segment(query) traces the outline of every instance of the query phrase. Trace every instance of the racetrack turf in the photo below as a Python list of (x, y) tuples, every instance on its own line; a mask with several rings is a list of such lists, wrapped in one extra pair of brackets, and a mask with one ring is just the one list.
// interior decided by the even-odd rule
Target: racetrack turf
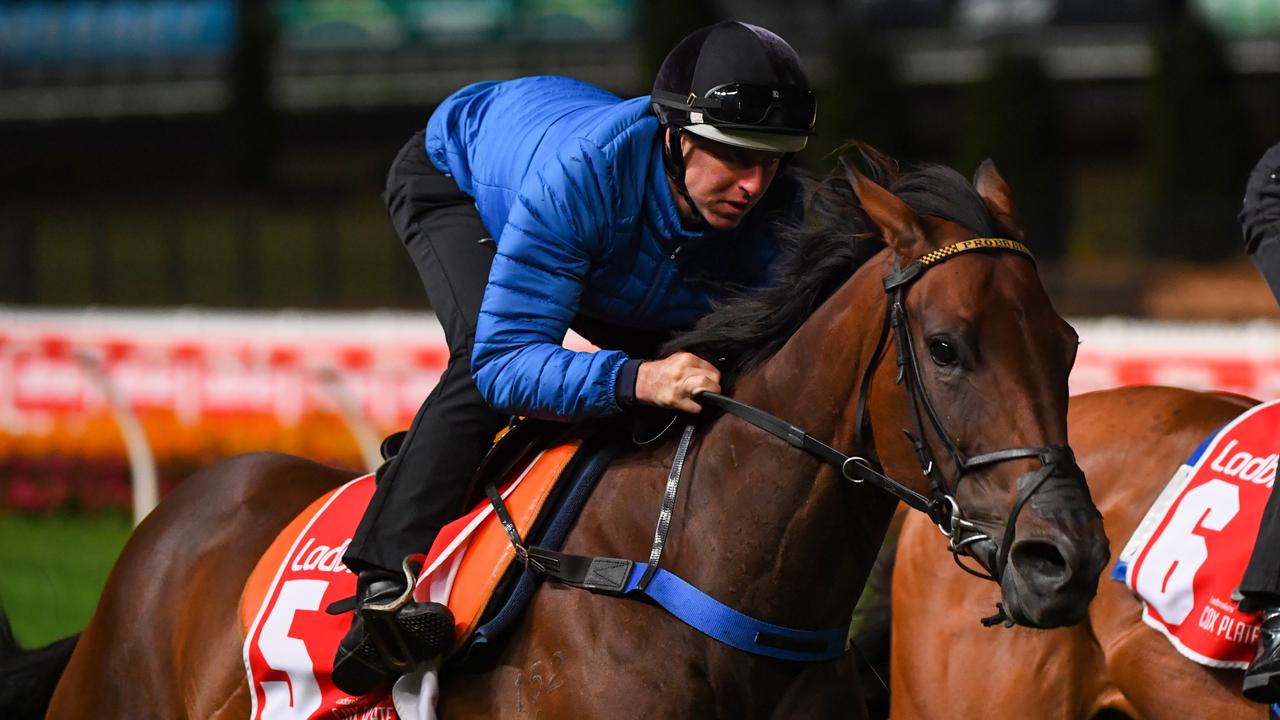
[[(37, 647), (80, 631), (92, 614), (108, 574), (131, 531), (130, 519), (122, 514), (65, 514), (49, 516), (35, 516), (0, 513), (0, 607), (8, 616), (18, 640), (25, 648)], [(864, 608), (876, 593), (875, 588), (868, 588), (859, 605)], [(855, 619), (855, 625), (864, 617), (860, 614)]]
[(8, 616), (18, 640), (25, 647), (39, 646), (79, 631), (92, 614), (110, 569), (131, 531), (130, 519), (122, 514), (32, 516), (0, 514), (0, 606)]

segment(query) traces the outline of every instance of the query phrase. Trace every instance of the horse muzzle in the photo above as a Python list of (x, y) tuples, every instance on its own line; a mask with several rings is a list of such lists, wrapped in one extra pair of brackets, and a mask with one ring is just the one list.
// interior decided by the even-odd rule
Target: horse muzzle
[(1096, 594), (1100, 575), (1110, 559), (1110, 552), (1099, 514), (1092, 503), (1082, 476), (1078, 472), (1050, 477), (1039, 489), (1023, 512), (1012, 540), (1000, 580), (1005, 612), (1016, 624), (1038, 628), (1050, 628), (1075, 625), (1085, 618), (1089, 604)]

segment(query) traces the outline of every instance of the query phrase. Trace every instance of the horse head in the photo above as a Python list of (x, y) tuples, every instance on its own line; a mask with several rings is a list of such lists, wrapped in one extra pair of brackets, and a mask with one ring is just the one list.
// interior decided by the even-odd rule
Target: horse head
[[(905, 483), (930, 500), (929, 512), (949, 539), (958, 564), (998, 581), (1003, 595), (1003, 619), (1034, 627), (1054, 627), (1081, 622), (1110, 554), (1101, 519), (1067, 444), (1068, 375), (1079, 343), (1074, 330), (1055, 311), (1041, 283), (1021, 230), (1007, 185), (989, 159), (978, 168), (972, 187), (951, 169), (934, 166), (906, 174), (872, 151), (865, 153), (886, 186), (847, 166), (846, 174), (863, 210), (887, 248), (858, 272), (880, 274), (884, 284), (867, 289), (853, 306), (884, 308), (885, 320), (874, 342), (876, 351), (866, 368), (854, 431), (865, 450), (871, 447), (889, 476), (914, 479)], [(869, 324), (857, 321), (864, 335)]]

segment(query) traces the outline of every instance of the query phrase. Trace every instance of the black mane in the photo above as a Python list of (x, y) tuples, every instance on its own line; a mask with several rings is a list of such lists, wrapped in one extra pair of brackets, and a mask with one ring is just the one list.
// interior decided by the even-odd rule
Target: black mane
[[(731, 377), (748, 371), (773, 355), (816, 309), (828, 299), (858, 268), (885, 246), (879, 230), (861, 208), (842, 168), (820, 180), (806, 182), (807, 219), (803, 224), (779, 229), (780, 255), (774, 266), (773, 285), (745, 291), (717, 304), (711, 312), (687, 331), (674, 337), (662, 349), (663, 355), (683, 349), (710, 360)], [(996, 224), (984, 202), (965, 178), (947, 166), (926, 164), (902, 173), (895, 161), (865, 145), (852, 144), (866, 175), (891, 191), (917, 213), (956, 222), (978, 236), (997, 236)]]

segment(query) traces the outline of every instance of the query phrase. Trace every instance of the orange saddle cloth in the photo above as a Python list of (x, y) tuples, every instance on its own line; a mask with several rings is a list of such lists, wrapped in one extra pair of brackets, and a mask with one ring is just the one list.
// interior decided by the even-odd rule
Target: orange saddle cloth
[[(240, 609), (244, 638), (243, 655), (251, 691), (252, 719), (282, 718), (311, 719), (343, 717), (358, 720), (396, 717), (388, 694), (352, 697), (333, 686), (330, 676), (337, 646), (350, 625), (350, 614), (331, 615), (325, 612), (327, 605), (355, 594), (355, 577), (340, 560), (376, 488), (372, 474), (355, 479), (319, 498), (285, 528), (261, 558), (243, 590)], [(516, 554), (487, 499), (465, 516), (444, 527), (429, 553), (415, 592), (415, 598), (448, 604), (456, 619), (456, 649), (465, 645)], [(580, 448), (580, 439), (550, 447), (506, 473), (497, 487), (522, 537), (528, 535), (561, 475)]]

